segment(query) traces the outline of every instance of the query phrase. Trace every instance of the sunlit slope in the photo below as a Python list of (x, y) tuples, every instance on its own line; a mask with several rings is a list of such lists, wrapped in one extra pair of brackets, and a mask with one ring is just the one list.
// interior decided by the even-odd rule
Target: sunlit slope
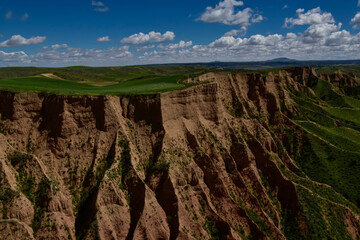
[(161, 92), (181, 89), (186, 87), (186, 85), (179, 82), (185, 77), (181, 76), (171, 76), (167, 77), (157, 77), (126, 81), (105, 86), (95, 86), (84, 83), (64, 80), (45, 78), (47, 77), (30, 77), (6, 79), (0, 79), (0, 89), (6, 90), (18, 92), (18, 91), (46, 93), (68, 95), (110, 95), (143, 94), (148, 94)]

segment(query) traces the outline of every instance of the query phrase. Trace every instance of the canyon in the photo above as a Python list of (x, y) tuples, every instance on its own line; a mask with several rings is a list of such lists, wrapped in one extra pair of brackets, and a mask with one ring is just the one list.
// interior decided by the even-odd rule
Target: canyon
[[(354, 115), (340, 115), (336, 112), (356, 114), (360, 84), (356, 76), (350, 73), (318, 74), (314, 68), (292, 67), (264, 74), (256, 73), (210, 73), (187, 79), (193, 86), (182, 90), (146, 95), (122, 96), (67, 96), (22, 92), (0, 92), (0, 194), (1, 204), (0, 235), (2, 239), (253, 239), (360, 239), (360, 174), (360, 154), (356, 148), (360, 142), (360, 124)], [(350, 132), (351, 139), (341, 135), (342, 130)], [(335, 134), (325, 138), (330, 132)]]

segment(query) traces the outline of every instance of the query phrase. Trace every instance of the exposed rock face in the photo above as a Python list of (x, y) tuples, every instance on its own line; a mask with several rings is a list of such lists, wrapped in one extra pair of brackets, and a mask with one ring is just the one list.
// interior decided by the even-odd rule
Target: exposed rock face
[[(305, 236), (308, 230), (308, 220), (303, 213), (297, 192), (297, 186), (284, 172), (297, 175), (300, 171), (289, 154), (279, 154), (279, 142), (283, 137), (275, 133), (272, 126), (283, 125), (302, 132), (286, 115), (297, 114), (288, 87), (298, 90), (312, 84), (318, 77), (312, 69), (294, 68), (264, 77), (259, 74), (246, 74), (230, 75), (208, 74), (192, 81), (210, 81), (184, 90), (148, 96), (119, 97), (73, 96), (43, 96), (33, 93), (0, 93), (0, 113), (7, 127), (7, 134), (0, 134), (0, 162), (1, 186), (9, 197), (0, 204), (3, 214), (0, 224), (0, 236), (10, 239), (246, 239), (286, 239), (287, 220), (291, 219)], [(360, 215), (346, 207), (343, 221), (349, 236), (355, 239), (359, 238)], [(339, 82), (341, 77), (326, 76), (329, 81)], [(287, 106), (286, 110), (281, 109), (283, 104)]]

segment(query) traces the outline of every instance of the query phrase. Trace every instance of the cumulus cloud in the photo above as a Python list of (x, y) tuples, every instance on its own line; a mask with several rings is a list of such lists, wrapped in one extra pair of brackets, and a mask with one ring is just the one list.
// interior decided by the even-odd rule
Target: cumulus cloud
[(233, 47), (237, 46), (241, 44), (242, 40), (241, 38), (235, 38), (232, 36), (224, 36), (219, 39), (218, 39), (210, 44), (209, 43), (209, 47), (214, 48), (222, 48), (229, 47), (229, 46)]
[[(127, 60), (133, 56), (129, 50), (129, 46), (118, 47), (114, 47), (106, 49), (94, 49), (76, 48), (72, 48), (66, 45), (66, 47), (64, 51), (59, 51), (60, 47), (53, 47), (57, 45), (54, 45), (53, 46), (44, 48), (39, 52), (31, 56), (31, 62), (38, 65), (58, 65), (62, 66), (67, 65), (75, 65), (82, 64), (86, 65), (91, 64), (97, 64), (102, 63), (117, 65), (124, 64)], [(65, 47), (65, 45), (58, 45), (59, 46)]]
[(318, 7), (307, 11), (305, 14), (305, 10), (300, 8), (296, 10), (297, 18), (286, 18), (285, 20), (284, 27), (288, 27), (289, 28), (294, 26), (295, 25), (308, 25), (319, 24), (330, 23), (334, 23), (335, 21), (331, 13), (326, 12), (322, 11), (320, 7)]
[(331, 32), (337, 31), (341, 28), (342, 24), (340, 23), (337, 25), (333, 24), (329, 24), (325, 23), (326, 24), (318, 24), (312, 25), (307, 29), (306, 30), (303, 35), (303, 42), (305, 43), (309, 43), (313, 44), (314, 43), (318, 43), (322, 40), (329, 36)]
[[(227, 60), (233, 59), (238, 61), (243, 60), (262, 60), (267, 58), (271, 58), (279, 56), (287, 56), (302, 59), (309, 59), (309, 55), (313, 59), (334, 59), (334, 56), (345, 59), (350, 57), (355, 58), (360, 57), (360, 33), (356, 35), (351, 35), (347, 30), (341, 30), (341, 23), (337, 24), (332, 24), (326, 23), (312, 25), (301, 34), (289, 33), (285, 35), (274, 34), (266, 36), (257, 34), (246, 38), (238, 38), (231, 36), (224, 36), (214, 41), (206, 46), (194, 46), (189, 53), (198, 56), (206, 56), (210, 58), (220, 59), (221, 57)], [(359, 52), (357, 55), (353, 52)]]
[(284, 5), (283, 8), (283, 9), (287, 9), (288, 7), (288, 5)]
[(150, 62), (148, 61), (155, 63), (163, 61), (174, 62), (185, 62), (190, 60), (188, 59), (183, 58), (183, 56), (182, 52), (187, 50), (192, 46), (193, 42), (191, 41), (180, 41), (179, 43), (169, 44), (165, 45), (161, 44), (156, 47), (158, 48), (150, 52), (146, 52), (141, 56), (138, 57), (139, 60), (145, 62)]
[(105, 6), (103, 2), (99, 1), (96, 1), (92, 0), (92, 6), (103, 7)]
[(246, 33), (246, 28), (242, 28), (239, 30), (235, 29), (225, 33), (224, 36), (244, 36)]
[(161, 32), (156, 32), (152, 31), (147, 34), (145, 34), (141, 32), (137, 34), (134, 34), (128, 37), (122, 39), (120, 42), (124, 44), (129, 44), (134, 45), (145, 44), (153, 42), (166, 42), (174, 40), (175, 36), (174, 32), (168, 31), (163, 34), (159, 33)]
[(264, 19), (262, 15), (256, 14), (252, 17), (251, 22), (254, 23), (258, 23), (262, 21), (264, 20), (262, 19)]
[(339, 59), (360, 58), (360, 33), (353, 35), (348, 31), (341, 29), (342, 23), (333, 23), (329, 22), (312, 24), (302, 33), (295, 33), (291, 32), (283, 34), (262, 35), (258, 34), (247, 37), (236, 37), (237, 31), (232, 31), (207, 45), (196, 45), (182, 49), (168, 50), (166, 51), (157, 49), (150, 52), (145, 52), (138, 60), (144, 63), (179, 62), (213, 61), (215, 60), (226, 61), (253, 61), (262, 60), (285, 56), (301, 60), (328, 59)]
[(70, 47), (66, 44), (55, 44), (51, 46), (51, 49), (55, 50), (60, 49), (66, 48)]
[(101, 37), (98, 37), (96, 41), (98, 43), (107, 42), (111, 41), (111, 40), (109, 36), (105, 36)]
[(261, 35), (257, 34), (252, 36), (248, 38), (235, 38), (231, 36), (225, 36), (209, 44), (209, 47), (214, 48), (222, 48), (229, 47), (233, 49), (240, 48), (246, 46), (257, 46), (261, 45), (266, 46), (273, 46), (284, 38), (283, 37), (282, 35), (277, 34), (266, 36)]
[(28, 12), (27, 14), (26, 12), (21, 18), (22, 21), (24, 21), (28, 20), (29, 16)]
[(165, 46), (162, 45), (158, 47), (160, 48), (163, 49), (173, 50), (175, 49), (179, 49), (186, 48), (192, 46), (192, 41), (184, 42), (186, 41), (180, 41), (179, 43), (173, 44), (169, 44)]
[(16, 65), (27, 64), (31, 62), (29, 56), (24, 52), (23, 51), (13, 52), (8, 53), (3, 51), (0, 51), (0, 63), (5, 64), (14, 64)]
[(10, 10), (5, 14), (5, 18), (8, 19), (12, 19), (13, 15), (13, 14), (11, 10)]
[(20, 35), (14, 35), (9, 39), (0, 43), (0, 47), (11, 47), (27, 45), (35, 45), (44, 42), (46, 39), (47, 38), (42, 36), (32, 37), (28, 39), (25, 38)]
[(94, 7), (94, 11), (103, 12), (107, 12), (109, 9), (103, 2), (99, 1), (92, 0), (91, 6), (92, 5)]
[(339, 31), (331, 33), (327, 38), (325, 42), (325, 45), (330, 46), (338, 46), (351, 44), (351, 40), (355, 40), (348, 31), (344, 30), (340, 31)]
[[(134, 34), (120, 41), (128, 46), (99, 49), (72, 48), (65, 44), (57, 44), (43, 48), (37, 53), (29, 56), (22, 52), (8, 53), (0, 52), (0, 64), (8, 65), (5, 61), (12, 65), (24, 65), (28, 64), (40, 66), (93, 65), (121, 65), (151, 63), (178, 63), (212, 61), (216, 60), (225, 61), (257, 61), (285, 56), (301, 60), (324, 59), (360, 59), (360, 33), (356, 34), (342, 29), (342, 23), (336, 23), (331, 13), (322, 12), (320, 7), (307, 12), (302, 9), (297, 11), (297, 17), (288, 21), (289, 26), (300, 25), (310, 25), (301, 33), (290, 32), (283, 34), (275, 34), (265, 35), (257, 34), (246, 37), (242, 36), (247, 26), (239, 30), (235, 29), (206, 45), (194, 45), (192, 41), (181, 41), (173, 43), (165, 43), (175, 39), (175, 34), (171, 32), (161, 33), (157, 32), (143, 33)], [(22, 44), (29, 39), (14, 37), (0, 44), (5, 46)], [(351, 23), (357, 26), (356, 15)], [(255, 15), (251, 15), (250, 22)]]
[(141, 46), (138, 46), (135, 48), (136, 52), (140, 52), (145, 51), (151, 49), (153, 49), (157, 46), (153, 45), (145, 45)]
[(360, 12), (358, 12), (351, 20), (350, 24), (354, 25), (355, 28), (357, 26), (360, 25)]
[(294, 33), (287, 33), (285, 37), (285, 39), (296, 39), (297, 37), (298, 36)]
[[(250, 8), (246, 8), (242, 10), (237, 11), (234, 7), (242, 6), (244, 5), (243, 1), (229, 0), (225, 0), (218, 3), (214, 8), (210, 6), (206, 8), (205, 12), (198, 19), (198, 20), (209, 23), (217, 23), (215, 22), (222, 23), (228, 25), (240, 25), (246, 27), (250, 25), (250, 20), (253, 14), (253, 10)], [(253, 19), (253, 23), (259, 22), (263, 20), (262, 16), (258, 14)]]

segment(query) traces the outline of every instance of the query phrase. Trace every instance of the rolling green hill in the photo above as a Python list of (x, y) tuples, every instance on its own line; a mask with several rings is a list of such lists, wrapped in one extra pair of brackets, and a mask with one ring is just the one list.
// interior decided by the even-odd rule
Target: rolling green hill
[[(145, 66), (123, 67), (82, 67), (82, 66), (62, 68), (38, 68), (30, 67), (8, 68), (0, 68), (0, 86), (1, 90), (38, 92), (71, 95), (120, 95), (143, 94), (148, 94), (181, 89), (187, 87), (181, 81), (188, 77), (198, 75), (207, 72), (208, 69), (197, 66), (178, 66), (173, 65), (169, 66)], [(47, 78), (43, 75), (51, 75)]]
[(16, 91), (35, 92), (44, 93), (66, 95), (121, 95), (144, 94), (148, 94), (181, 89), (185, 88), (188, 85), (180, 83), (184, 78), (184, 76), (171, 76), (167, 77), (156, 77), (125, 81), (104, 86), (94, 86), (89, 84), (78, 82), (40, 77), (27, 77), (7, 79), (0, 79), (0, 86), (3, 90)]

